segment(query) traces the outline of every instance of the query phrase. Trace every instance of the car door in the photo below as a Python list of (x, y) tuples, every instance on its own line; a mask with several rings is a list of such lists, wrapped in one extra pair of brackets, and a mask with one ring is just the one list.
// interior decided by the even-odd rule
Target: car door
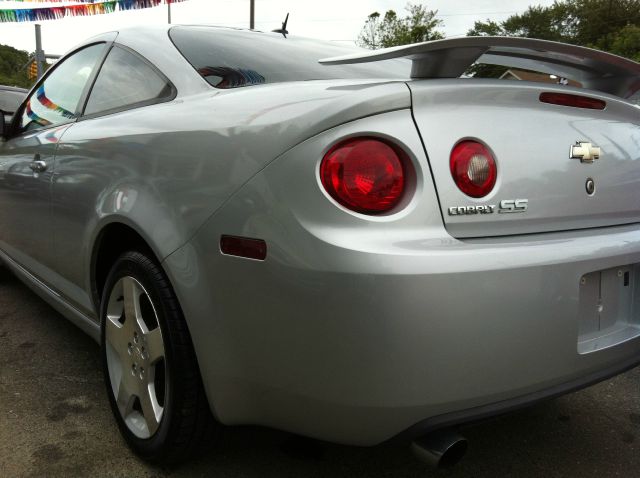
[(108, 53), (87, 99), (83, 114), (71, 127), (59, 144), (56, 159), (55, 173), (52, 182), (52, 213), (56, 221), (53, 233), (54, 248), (57, 254), (55, 269), (60, 276), (61, 293), (78, 309), (84, 311), (91, 308), (90, 260), (94, 237), (105, 214), (110, 210), (126, 217), (136, 205), (139, 190), (130, 182), (137, 179), (139, 184), (152, 181), (155, 161), (151, 141), (166, 136), (150, 127), (150, 118), (168, 118), (151, 106), (170, 101), (176, 96), (175, 88), (157, 68), (135, 52), (121, 45), (113, 44)]
[(14, 117), (7, 140), (0, 144), (0, 249), (27, 270), (48, 284), (55, 278), (49, 268), (52, 264), (52, 224), (50, 195), (56, 150), (63, 135), (77, 117), (82, 98), (86, 96), (90, 85), (106, 49), (105, 43), (98, 43), (83, 48), (68, 56), (53, 68), (47, 75), (31, 92)]

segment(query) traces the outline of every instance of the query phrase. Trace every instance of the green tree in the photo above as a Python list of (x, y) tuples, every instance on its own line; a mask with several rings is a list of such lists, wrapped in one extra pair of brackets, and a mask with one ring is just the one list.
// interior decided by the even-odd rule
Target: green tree
[(629, 58), (640, 63), (640, 26), (634, 25), (625, 25), (618, 33), (613, 40), (610, 46), (610, 51), (618, 55)]
[(476, 21), (473, 28), (467, 32), (467, 36), (504, 36), (505, 34), (503, 27), (501, 25), (494, 21), (487, 19), (487, 22)]
[[(621, 31), (628, 25), (640, 26), (640, 0), (565, 0), (562, 4), (566, 6), (567, 20), (570, 26), (570, 42), (603, 50), (609, 51)], [(636, 51), (640, 51), (640, 44), (636, 44)]]
[(370, 14), (359, 36), (357, 43), (361, 46), (372, 49), (376, 49), (440, 39), (444, 38), (444, 34), (437, 29), (442, 26), (442, 20), (436, 18), (437, 11), (430, 10), (424, 5), (408, 3), (406, 7), (407, 15), (400, 18), (395, 11), (389, 10), (382, 17), (377, 11)]
[(564, 42), (614, 52), (619, 52), (630, 58), (636, 58), (640, 50), (640, 43), (635, 35), (635, 28), (640, 27), (640, 0), (557, 0), (554, 4), (548, 7), (538, 6), (531, 6), (524, 13), (515, 15), (500, 23), (489, 20), (475, 23), (473, 28), (468, 31), (467, 35), (500, 35), (517, 36)]
[[(475, 36), (498, 35), (517, 36), (564, 42), (598, 49), (614, 53), (640, 62), (640, 0), (557, 0), (554, 4), (548, 7), (536, 6), (529, 7), (524, 13), (515, 15), (500, 23), (494, 21), (476, 22), (467, 34)], [(501, 75), (505, 68), (488, 65), (474, 65), (469, 72), (477, 76), (492, 77)]]
[(13, 86), (28, 87), (33, 83), (28, 79), (25, 67), (29, 60), (29, 55), (26, 51), (22, 51), (6, 45), (0, 45), (0, 84), (4, 85)]
[(524, 13), (510, 17), (502, 23), (502, 29), (507, 35), (542, 39), (556, 41), (566, 41), (571, 38), (569, 32), (572, 27), (567, 6), (565, 3), (555, 3), (551, 7), (533, 6), (529, 7)]

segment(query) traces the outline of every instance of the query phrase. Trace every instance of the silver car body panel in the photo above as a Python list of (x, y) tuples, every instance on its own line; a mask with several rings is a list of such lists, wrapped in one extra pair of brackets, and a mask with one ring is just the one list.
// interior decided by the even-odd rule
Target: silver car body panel
[[(185, 243), (214, 211), (242, 184), (283, 152), (310, 136), (335, 124), (369, 115), (374, 111), (409, 108), (410, 100), (406, 85), (402, 83), (354, 82), (318, 82), (312, 85), (290, 84), (273, 85), (267, 95), (259, 88), (219, 93), (210, 92), (183, 99), (179, 94), (175, 101), (76, 123), (65, 136), (58, 149), (52, 189), (54, 196), (53, 214), (63, 222), (53, 233), (53, 246), (59, 253), (55, 268), (65, 280), (79, 288), (60, 291), (86, 308), (92, 245), (101, 230), (112, 221), (124, 223), (136, 230), (152, 247), (158, 257), (163, 258)], [(192, 114), (195, 108), (209, 109), (213, 112), (202, 117)], [(82, 237), (83, 250), (77, 255), (78, 237)], [(368, 101), (372, 94), (378, 101)]]
[[(212, 410), (222, 423), (266, 425), (337, 442), (369, 445), (381, 442), (423, 420), (519, 400), (640, 362), (640, 228), (637, 223), (637, 196), (614, 173), (598, 170), (630, 204), (617, 215), (618, 198), (593, 196), (594, 208), (603, 207), (599, 216), (581, 210), (583, 192), (575, 198), (544, 176), (555, 169), (544, 161), (538, 173), (526, 166), (535, 181), (568, 201), (560, 215), (543, 196), (529, 219), (509, 217), (493, 223), (443, 221), (444, 200), (458, 201), (440, 170), (459, 135), (487, 135), (500, 160), (519, 144), (512, 124), (501, 133), (492, 114), (504, 121), (530, 114), (539, 120), (545, 116), (522, 97), (535, 86), (469, 80), (381, 81), (328, 80), (271, 84), (224, 91), (211, 88), (173, 47), (165, 27), (120, 31), (116, 40), (151, 61), (170, 79), (178, 93), (174, 100), (41, 131), (36, 136), (54, 132), (50, 176), (20, 178), (36, 187), (38, 195), (15, 185), (20, 173), (7, 180), (7, 165), (31, 160), (28, 139), (14, 137), (0, 146), (0, 258), (60, 311), (96, 338), (98, 329), (96, 307), (91, 294), (91, 255), (101, 230), (114, 222), (138, 231), (163, 265), (183, 308)], [(397, 209), (384, 216), (367, 216), (348, 211), (331, 199), (321, 186), (317, 169), (324, 155), (338, 141), (358, 135), (385, 137), (408, 153), (408, 193)], [(606, 97), (611, 106), (601, 127), (617, 136), (609, 143), (594, 130), (588, 139), (523, 118), (529, 137), (556, 135), (558, 144), (567, 144), (559, 168), (598, 168), (610, 157), (633, 183), (637, 178), (635, 158), (625, 163), (614, 147), (629, 148), (637, 125), (625, 108)], [(582, 279), (620, 267), (632, 293), (629, 308), (602, 327), (584, 321)], [(220, 254), (221, 234), (261, 238), (268, 244), (267, 260), (257, 261)], [(603, 158), (588, 166), (567, 158), (571, 144), (582, 139), (601, 143)], [(554, 114), (558, 121), (579, 122), (582, 114), (563, 110)], [(506, 180), (499, 184), (501, 193), (517, 191)], [(465, 104), (473, 104), (473, 116), (466, 115)], [(480, 120), (482, 107), (492, 116)]]
[[(48, 283), (56, 277), (51, 270), (55, 256), (53, 252), (51, 239), (52, 223), (50, 204), (51, 182), (55, 165), (55, 157), (59, 141), (69, 128), (68, 124), (61, 126), (27, 133), (1, 145), (0, 160), (0, 229), (0, 248), (8, 252), (30, 271)], [(35, 174), (29, 167), (36, 156), (48, 166), (44, 173)]]

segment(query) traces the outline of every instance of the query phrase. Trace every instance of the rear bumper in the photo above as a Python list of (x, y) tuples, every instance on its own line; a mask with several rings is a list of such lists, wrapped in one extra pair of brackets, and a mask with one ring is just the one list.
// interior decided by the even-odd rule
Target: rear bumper
[(428, 418), (417, 423), (393, 438), (399, 439), (404, 438), (413, 439), (435, 430), (448, 427), (482, 420), (521, 409), (542, 401), (552, 399), (590, 386), (633, 369), (640, 364), (640, 353), (630, 359), (588, 375), (580, 377), (569, 382), (562, 383), (545, 390), (541, 390), (525, 395), (479, 406), (464, 410), (459, 410)]
[(590, 272), (640, 262), (640, 228), (634, 226), (472, 242), (449, 239), (440, 243), (408, 240), (378, 253), (349, 250), (308, 234), (307, 243), (316, 258), (279, 254), (277, 238), (270, 240), (270, 256), (265, 263), (228, 257), (208, 247), (204, 237), (219, 237), (214, 224), (195, 241), (169, 258), (167, 264), (185, 307), (211, 404), (218, 418), (225, 424), (261, 424), (335, 442), (363, 445), (377, 444), (413, 427), (414, 432), (493, 414), (587, 385), (640, 363), (640, 341), (634, 338), (589, 354), (578, 354), (580, 277)]

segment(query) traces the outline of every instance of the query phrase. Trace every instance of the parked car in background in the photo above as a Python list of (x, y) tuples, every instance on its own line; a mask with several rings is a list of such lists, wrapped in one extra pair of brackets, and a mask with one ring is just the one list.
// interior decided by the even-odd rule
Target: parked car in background
[[(0, 260), (57, 309), (101, 344), (106, 387), (116, 422), (132, 449), (148, 461), (182, 460), (208, 432), (221, 424), (257, 424), (345, 444), (375, 445), (402, 433), (412, 437), (415, 453), (436, 463), (456, 461), (464, 451), (464, 441), (450, 427), (576, 390), (640, 364), (640, 116), (629, 100), (640, 88), (640, 64), (583, 47), (529, 39), (470, 37), (371, 51), (279, 34), (199, 26), (140, 27), (92, 37), (55, 64), (32, 90), (0, 133)], [(580, 86), (460, 77), (477, 61), (574, 79)]]
[(0, 85), (0, 111), (4, 112), (6, 123), (10, 122), (12, 116), (23, 101), (28, 91), (22, 88)]

